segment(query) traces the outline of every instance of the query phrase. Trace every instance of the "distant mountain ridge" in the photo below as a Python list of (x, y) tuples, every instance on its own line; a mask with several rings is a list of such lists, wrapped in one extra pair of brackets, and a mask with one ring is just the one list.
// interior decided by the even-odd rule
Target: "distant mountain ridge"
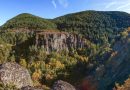
[(123, 31), (123, 28), (126, 28), (130, 26), (130, 15), (128, 13), (115, 11), (83, 11), (85, 12), (73, 13), (75, 14), (70, 14), (60, 17), (59, 17), (55, 19), (54, 20), (57, 25), (57, 27), (59, 30), (68, 31), (76, 32), (84, 34), (85, 36), (93, 42), (98, 43), (102, 43), (104, 38), (108, 40), (109, 41), (111, 41), (113, 37), (113, 35), (117, 35), (122, 29)]
[(9, 20), (3, 25), (1, 27), (3, 28), (0, 28), (5, 30), (10, 29), (17, 29), (24, 28), (32, 30), (36, 30), (53, 29), (57, 29), (61, 31), (73, 32), (78, 33), (85, 35), (88, 39), (95, 43), (104, 43), (104, 39), (108, 40), (110, 43), (116, 34), (117, 35), (121, 30), (130, 26), (130, 14), (124, 12), (114, 11), (82, 11), (84, 12), (80, 12), (66, 15), (53, 19), (47, 19), (41, 18), (37, 16), (25, 13), (19, 15)]
[[(27, 13), (23, 13), (16, 16), (9, 20), (3, 25), (1, 26), (5, 28), (5, 29), (14, 28), (24, 28), (24, 24), (25, 26), (25, 28), (29, 28), (29, 26), (26, 27), (27, 24), (34, 25), (34, 23), (36, 24), (40, 24), (44, 26), (44, 23), (46, 26), (46, 24), (50, 25), (50, 28), (54, 29), (55, 28), (55, 22), (57, 25), (57, 28), (60, 30), (64, 30), (65, 28), (72, 29), (74, 29), (72, 25), (71, 28), (69, 28), (70, 25), (73, 24), (75, 23), (71, 23), (74, 22), (80, 25), (80, 24), (82, 25), (85, 21), (86, 25), (90, 26), (89, 24), (98, 24), (100, 21), (100, 23), (104, 23), (104, 27), (115, 26), (118, 28), (127, 28), (130, 24), (129, 25), (130, 21), (130, 14), (126, 13), (127, 12), (113, 11), (83, 11), (81, 12), (69, 14), (62, 16), (52, 19), (47, 19), (43, 18)], [(41, 27), (40, 26), (34, 27), (33, 27), (33, 26), (31, 27), (37, 29)], [(109, 23), (108, 22), (112, 22), (114, 23), (110, 25), (106, 25)], [(49, 27), (42, 27), (41, 28), (41, 29), (45, 29)], [(66, 23), (67, 25), (66, 21), (68, 22), (68, 26), (65, 27)], [(64, 28), (62, 25), (64, 21)], [(63, 27), (61, 28), (60, 29), (60, 24)], [(82, 21), (82, 23), (78, 23), (80, 22)], [(21, 25), (18, 25), (19, 23)], [(81, 28), (84, 29), (85, 29), (85, 28)], [(15, 25), (16, 23), (17, 25)], [(87, 30), (87, 26), (86, 27)], [(109, 21), (106, 21), (107, 20)], [(94, 21), (96, 22), (93, 22)]]

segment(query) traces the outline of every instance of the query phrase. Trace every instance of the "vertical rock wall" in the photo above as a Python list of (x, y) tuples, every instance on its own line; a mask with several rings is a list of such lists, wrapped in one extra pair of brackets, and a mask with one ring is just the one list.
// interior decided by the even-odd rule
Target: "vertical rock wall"
[(37, 33), (36, 36), (36, 46), (39, 46), (44, 48), (45, 50), (45, 51), (49, 53), (49, 52), (54, 51), (58, 52), (64, 50), (69, 51), (71, 48), (76, 49), (80, 48), (84, 48), (85, 42), (85, 38), (82, 37), (76, 34), (69, 33), (65, 32), (39, 32), (41, 33)]

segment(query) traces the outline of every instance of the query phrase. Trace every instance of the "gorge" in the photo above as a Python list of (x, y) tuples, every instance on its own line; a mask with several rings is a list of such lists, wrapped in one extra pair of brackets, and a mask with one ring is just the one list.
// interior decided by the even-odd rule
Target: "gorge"
[[(33, 15), (26, 13), (21, 14), (7, 21), (5, 24), (0, 27), (0, 65), (1, 63), (0, 71), (0, 83), (2, 82), (12, 84), (12, 80), (14, 82), (13, 84), (18, 88), (22, 88), (21, 84), (22, 85), (27, 87), (23, 87), (23, 90), (34, 88), (39, 88), (42, 90), (75, 90), (112, 90), (115, 86), (115, 90), (118, 90), (119, 86), (116, 85), (116, 83), (123, 84), (126, 79), (129, 78), (130, 70), (130, 61), (129, 63), (130, 55), (130, 27), (129, 29), (130, 23), (130, 14), (124, 12), (114, 11), (85, 11), (66, 15), (52, 19), (46, 19)], [(11, 73), (13, 75), (6, 78), (5, 76), (1, 77), (3, 75), (7, 75)], [(7, 87), (3, 83), (0, 87), (3, 88)], [(16, 90), (15, 88), (10, 90)], [(4, 70), (4, 74), (1, 74), (3, 72)], [(23, 79), (24, 74), (25, 78)], [(30, 81), (28, 84), (28, 80)]]

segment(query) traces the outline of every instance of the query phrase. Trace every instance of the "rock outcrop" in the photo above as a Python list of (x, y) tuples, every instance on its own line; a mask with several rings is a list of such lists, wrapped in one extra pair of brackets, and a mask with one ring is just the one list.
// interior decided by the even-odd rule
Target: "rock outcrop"
[(27, 86), (33, 86), (33, 84), (29, 73), (27, 69), (17, 64), (17, 63), (16, 63), (9, 62), (5, 63), (1, 65), (0, 66), (0, 80), (3, 84), (7, 85), (10, 84), (8, 85), (12, 84), (16, 86), (17, 88), (21, 88)]
[[(98, 67), (100, 68), (96, 71), (97, 73), (95, 75), (99, 82), (99, 90), (109, 90), (109, 88), (112, 88), (114, 86), (115, 82), (122, 82), (127, 78), (129, 77), (130, 73), (130, 33), (127, 38), (117, 42), (114, 46), (113, 49), (114, 50), (109, 59), (104, 65), (103, 67)], [(100, 73), (99, 71), (100, 69)]]
[(52, 90), (76, 90), (75, 87), (68, 83), (61, 80), (60, 80), (56, 82), (55, 82), (52, 88)]
[(86, 39), (81, 36), (77, 34), (64, 32), (58, 32), (50, 31), (52, 32), (47, 31), (46, 32), (42, 32), (36, 33), (36, 46), (39, 46), (44, 48), (47, 53), (48, 51), (48, 53), (52, 51), (54, 51), (58, 52), (63, 50), (70, 51), (73, 47), (73, 49), (84, 48), (86, 40)]

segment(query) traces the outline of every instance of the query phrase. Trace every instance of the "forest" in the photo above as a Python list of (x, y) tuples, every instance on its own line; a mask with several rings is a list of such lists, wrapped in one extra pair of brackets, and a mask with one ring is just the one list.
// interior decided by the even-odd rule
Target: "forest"
[[(101, 67), (105, 65), (112, 65), (110, 64), (109, 64), (118, 53), (114, 48), (119, 40), (121, 43), (125, 41), (129, 38), (130, 29), (129, 27), (130, 25), (130, 15), (124, 12), (119, 12), (113, 11), (109, 12), (93, 11), (83, 11), (85, 12), (81, 12), (70, 14), (52, 19), (45, 19), (34, 15), (28, 14), (27, 13), (21, 14), (9, 20), (3, 25), (0, 28), (0, 64), (7, 62), (16, 62), (20, 64), (22, 66), (28, 69), (32, 79), (35, 86), (42, 87), (46, 90), (47, 89), (48, 90), (52, 87), (53, 83), (57, 80), (63, 80), (68, 82), (77, 87), (87, 76), (91, 76), (98, 77), (101, 73), (97, 71)], [(53, 31), (73, 33), (83, 36), (86, 39), (85, 48), (75, 48), (77, 49), (72, 48), (71, 51), (67, 52), (63, 50), (59, 53), (54, 51), (48, 54), (44, 49), (44, 48), (36, 46), (35, 43), (36, 34), (39, 30), (42, 31)], [(115, 86), (115, 90), (127, 90), (125, 89), (117, 89), (123, 87), (115, 83), (122, 80), (125, 81), (128, 77), (125, 78), (115, 79), (115, 81), (111, 82), (108, 86), (104, 86), (108, 90), (112, 90)], [(97, 84), (99, 84), (100, 83), (96, 83), (96, 85), (91, 84), (90, 86), (97, 88)], [(0, 87), (4, 89), (6, 87), (1, 84)], [(13, 86), (7, 86), (10, 88), (16, 88)], [(99, 89), (103, 87), (101, 85), (98, 90), (102, 90), (104, 89)], [(95, 72), (96, 74), (97, 76), (95, 76)], [(104, 77), (105, 79), (105, 75), (104, 73)], [(118, 83), (122, 84), (122, 82)], [(15, 90), (17, 89), (13, 89), (11, 90)], [(103, 70), (105, 69), (100, 69)]]

